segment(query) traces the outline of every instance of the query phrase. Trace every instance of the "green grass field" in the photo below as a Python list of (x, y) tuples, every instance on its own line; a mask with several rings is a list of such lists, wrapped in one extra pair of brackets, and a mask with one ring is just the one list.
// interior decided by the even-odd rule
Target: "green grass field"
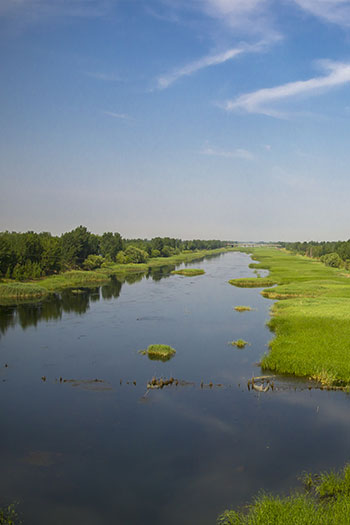
[(350, 466), (348, 465), (340, 472), (322, 473), (316, 477), (309, 474), (304, 476), (304, 492), (292, 494), (291, 496), (281, 497), (263, 494), (257, 497), (253, 503), (240, 512), (229, 510), (224, 512), (218, 519), (218, 524), (227, 525), (350, 525)]
[(254, 259), (260, 262), (250, 265), (255, 268), (268, 269), (270, 273), (268, 278), (278, 285), (261, 291), (265, 297), (273, 299), (283, 299), (276, 302), (272, 308), (272, 318), (268, 324), (275, 333), (276, 337), (271, 341), (269, 353), (263, 357), (261, 364), (262, 368), (281, 373), (315, 379), (328, 386), (350, 386), (350, 278), (343, 270), (327, 267), (321, 262), (273, 248), (257, 248), (252, 250)]

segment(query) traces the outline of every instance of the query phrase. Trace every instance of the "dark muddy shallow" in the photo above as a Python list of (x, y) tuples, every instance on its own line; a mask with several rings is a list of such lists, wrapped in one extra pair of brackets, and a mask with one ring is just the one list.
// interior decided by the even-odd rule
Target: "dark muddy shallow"
[[(348, 415), (350, 397), (344, 393), (308, 390), (303, 381), (277, 380), (275, 390), (264, 393), (247, 390), (247, 380), (261, 373), (258, 363), (272, 335), (266, 327), (271, 303), (259, 294), (259, 289), (241, 289), (228, 285), (227, 279), (254, 276), (248, 266), (250, 259), (245, 254), (230, 253), (194, 263), (193, 267), (205, 269), (206, 275), (192, 278), (169, 274), (173, 266), (131, 284), (115, 281), (110, 285), (76, 294), (68, 292), (53, 297), (42, 303), (0, 308), (0, 409), (2, 430), (0, 434), (0, 504), (17, 501), (24, 525), (97, 525), (102, 523), (140, 525), (214, 524), (218, 514), (226, 508), (243, 505), (262, 488), (282, 493), (298, 485), (297, 477), (304, 470), (319, 470), (341, 467), (349, 458), (350, 419)], [(137, 352), (155, 342), (170, 345), (177, 350), (174, 358), (166, 362), (149, 360)], [(153, 377), (176, 378), (180, 382), (147, 391), (147, 384)], [(233, 348), (228, 341), (243, 339), (251, 344), (243, 349)], [(240, 313), (233, 310), (236, 305), (250, 305), (253, 311)]]

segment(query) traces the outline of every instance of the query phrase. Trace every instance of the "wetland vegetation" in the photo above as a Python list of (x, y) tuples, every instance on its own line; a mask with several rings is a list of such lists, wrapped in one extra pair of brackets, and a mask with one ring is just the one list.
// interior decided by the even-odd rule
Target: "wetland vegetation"
[(175, 270), (170, 273), (174, 274), (186, 276), (194, 276), (201, 275), (205, 274), (205, 271), (203, 269), (187, 268), (183, 268), (185, 269)]
[(248, 346), (248, 342), (243, 340), (244, 339), (239, 339), (235, 341), (231, 341), (229, 344), (238, 348), (244, 348), (247, 344)]
[(249, 306), (238, 306), (234, 307), (234, 311), (235, 310), (239, 312), (251, 311), (253, 309)]
[(324, 472), (318, 475), (304, 474), (302, 478), (304, 489), (289, 496), (280, 497), (262, 493), (249, 505), (242, 511), (227, 510), (218, 518), (218, 524), (223, 525), (319, 525), (349, 524), (350, 511), (350, 465), (346, 465), (341, 472)]
[(175, 349), (168, 345), (160, 344), (150, 344), (146, 350), (142, 350), (139, 352), (143, 355), (147, 355), (151, 360), (156, 360), (167, 361), (171, 359), (175, 355), (176, 351)]
[[(269, 323), (269, 328), (277, 334), (270, 344), (270, 351), (261, 361), (262, 368), (279, 373), (288, 374), (314, 379), (326, 386), (342, 386), (346, 387), (350, 385), (350, 280), (342, 269), (332, 267), (304, 256), (292, 254), (284, 250), (269, 248), (255, 248), (252, 257), (260, 262), (250, 266), (269, 270), (269, 280), (277, 286), (263, 290), (262, 294), (268, 298), (280, 300), (272, 306), (272, 317)], [(232, 285), (237, 283), (230, 281)]]

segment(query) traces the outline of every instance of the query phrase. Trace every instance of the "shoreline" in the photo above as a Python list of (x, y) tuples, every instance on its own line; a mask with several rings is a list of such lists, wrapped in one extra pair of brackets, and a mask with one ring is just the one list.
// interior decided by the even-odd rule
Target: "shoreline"
[(108, 283), (112, 277), (123, 279), (127, 276), (133, 274), (145, 274), (152, 269), (167, 266), (175, 266), (180, 264), (202, 259), (205, 257), (235, 251), (233, 248), (219, 248), (212, 250), (201, 250), (194, 252), (185, 252), (169, 257), (162, 257), (152, 258), (146, 263), (133, 264), (135, 263), (125, 264), (110, 263), (103, 268), (91, 271), (81, 270), (74, 270), (29, 281), (25, 281), (3, 280), (0, 284), (0, 305), (8, 305), (23, 301), (34, 300), (39, 300), (51, 293), (58, 292), (65, 289), (81, 287), (87, 288)]

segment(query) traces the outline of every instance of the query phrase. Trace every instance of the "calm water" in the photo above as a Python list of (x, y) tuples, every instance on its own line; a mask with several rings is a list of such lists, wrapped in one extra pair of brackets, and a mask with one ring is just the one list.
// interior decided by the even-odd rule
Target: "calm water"
[[(169, 276), (166, 268), (136, 282), (118, 283), (77, 294), (68, 292), (39, 304), (0, 308), (0, 408), (2, 429), (0, 435), (0, 504), (18, 500), (24, 525), (170, 524), (214, 524), (218, 514), (226, 508), (243, 505), (262, 488), (282, 493), (298, 486), (297, 476), (303, 471), (340, 467), (349, 460), (350, 426), (350, 397), (341, 392), (324, 392), (305, 389), (303, 382), (279, 380), (280, 388), (263, 394), (246, 390), (246, 380), (261, 373), (258, 362), (272, 336), (266, 327), (271, 301), (262, 298), (257, 289), (239, 289), (226, 284), (229, 278), (251, 276), (248, 255), (229, 253), (191, 265), (205, 269), (206, 275), (194, 277)], [(165, 363), (150, 360), (137, 352), (153, 343), (165, 343), (177, 348), (176, 357)], [(154, 376), (174, 377), (189, 383), (146, 392), (147, 381)], [(251, 344), (243, 350), (233, 348), (228, 342), (242, 337)], [(240, 314), (232, 309), (237, 305), (249, 305), (255, 310)], [(200, 388), (201, 380), (223, 386)]]

